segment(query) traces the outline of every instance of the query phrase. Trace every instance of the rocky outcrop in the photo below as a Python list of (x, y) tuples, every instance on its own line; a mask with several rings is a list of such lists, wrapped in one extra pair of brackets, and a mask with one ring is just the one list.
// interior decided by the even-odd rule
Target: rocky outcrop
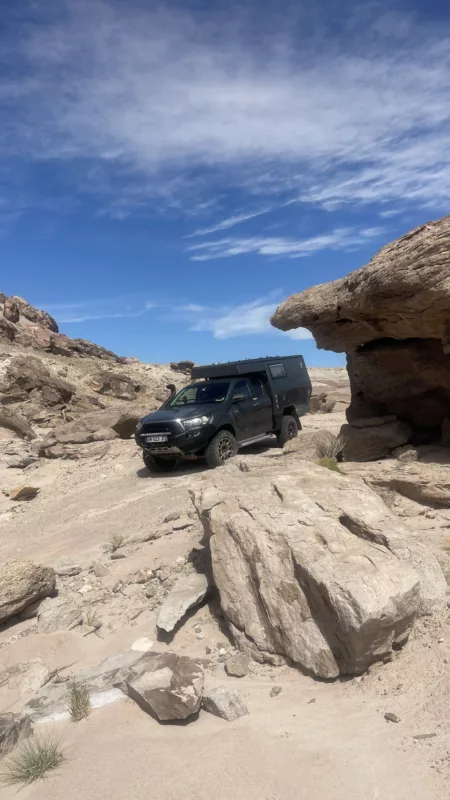
[(293, 465), (258, 469), (245, 475), (233, 465), (227, 466), (216, 481), (194, 495), (194, 501), (210, 542), (214, 582), (219, 590), (222, 608), (236, 646), (258, 659), (277, 664), (286, 658), (319, 678), (333, 678), (339, 675), (360, 673), (376, 660), (384, 659), (407, 639), (417, 615), (441, 609), (445, 602), (446, 586), (444, 577), (435, 557), (398, 523), (380, 498), (364, 483), (300, 460)]
[(27, 561), (12, 560), (0, 565), (0, 623), (17, 614), (36, 601), (53, 594), (56, 580), (54, 570), (50, 568)]
[(448, 266), (450, 254), (450, 216), (425, 224), (386, 246), (364, 267), (337, 281), (313, 287), (288, 299), (279, 306), (272, 319), (274, 325), (284, 331), (303, 326), (312, 332), (319, 347), (346, 353), (352, 394), (349, 421), (363, 417), (393, 414), (412, 425), (416, 435), (426, 439), (436, 437), (445, 418), (450, 416), (450, 271)]
[(9, 298), (0, 293), (0, 338), (17, 344), (23, 347), (27, 347), (69, 357), (93, 357), (108, 361), (123, 362), (121, 358), (114, 353), (93, 343), (80, 339), (72, 339), (60, 333), (56, 320), (47, 312), (37, 309), (22, 298), (14, 296)]

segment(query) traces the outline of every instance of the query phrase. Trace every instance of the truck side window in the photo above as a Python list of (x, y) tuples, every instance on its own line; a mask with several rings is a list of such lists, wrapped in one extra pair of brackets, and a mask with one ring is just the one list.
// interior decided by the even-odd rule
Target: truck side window
[(253, 400), (257, 399), (259, 400), (263, 398), (264, 394), (264, 388), (261, 380), (257, 378), (251, 378), (251, 391)]
[(278, 364), (273, 364), (269, 365), (269, 368), (272, 378), (277, 378), (286, 377), (286, 370), (284, 364), (280, 363), (276, 363)]
[(241, 380), (236, 382), (233, 391), (233, 397), (239, 395), (243, 395), (250, 400), (250, 394), (248, 384), (246, 380)]

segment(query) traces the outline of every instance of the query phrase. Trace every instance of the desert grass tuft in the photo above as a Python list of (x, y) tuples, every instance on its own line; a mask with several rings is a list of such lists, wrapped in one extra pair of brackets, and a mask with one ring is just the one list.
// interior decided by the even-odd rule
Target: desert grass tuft
[(33, 736), (23, 742), (12, 755), (4, 763), (0, 778), (1, 783), (6, 786), (15, 785), (27, 786), (37, 780), (42, 779), (50, 772), (58, 768), (65, 758), (58, 741), (48, 738)]
[(318, 460), (317, 464), (328, 469), (336, 472), (341, 473), (340, 467), (336, 459), (332, 457), (323, 457)]
[(89, 691), (85, 683), (75, 683), (70, 687), (68, 699), (68, 708), (72, 721), (77, 722), (89, 716), (91, 709), (91, 705)]

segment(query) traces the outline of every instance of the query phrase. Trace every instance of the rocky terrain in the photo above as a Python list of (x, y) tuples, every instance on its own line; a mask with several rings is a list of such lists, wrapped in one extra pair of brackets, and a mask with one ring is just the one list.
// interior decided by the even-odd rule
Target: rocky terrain
[[(311, 370), (314, 386), (313, 413), (303, 419), (303, 432), (280, 451), (273, 440), (246, 449), (222, 469), (208, 472), (202, 464), (183, 465), (169, 475), (153, 476), (145, 469), (132, 437), (134, 419), (164, 400), (167, 384), (189, 380), (189, 362), (164, 368), (88, 351), (89, 343), (65, 345), (66, 353), (55, 353), (36, 330), (60, 337), (52, 320), (14, 298), (5, 300), (6, 321), (16, 332), (1, 339), (0, 442), (0, 774), (8, 778), (8, 767), (27, 742), (48, 739), (59, 742), (64, 759), (56, 771), (22, 789), (22, 796), (39, 800), (51, 792), (59, 798), (146, 798), (153, 790), (163, 800), (179, 796), (204, 800), (210, 796), (288, 800), (318, 793), (329, 800), (362, 800), (377, 797), (446, 799), (450, 769), (449, 677), (450, 631), (447, 585), (450, 574), (450, 450), (446, 444), (409, 444), (380, 457), (376, 447), (382, 436), (371, 436), (375, 457), (369, 462), (342, 456), (349, 388), (345, 370)], [(16, 796), (17, 786), (2, 788), (5, 797)], [(389, 423), (367, 426), (372, 431)]]

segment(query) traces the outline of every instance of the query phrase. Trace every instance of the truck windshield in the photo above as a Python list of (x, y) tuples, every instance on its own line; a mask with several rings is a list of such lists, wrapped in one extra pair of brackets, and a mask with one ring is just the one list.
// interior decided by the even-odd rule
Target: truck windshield
[(207, 382), (205, 383), (193, 384), (183, 388), (174, 398), (169, 404), (170, 407), (177, 407), (187, 405), (209, 404), (214, 403), (220, 403), (224, 401), (227, 395), (230, 386), (230, 382), (225, 382), (211, 383)]

